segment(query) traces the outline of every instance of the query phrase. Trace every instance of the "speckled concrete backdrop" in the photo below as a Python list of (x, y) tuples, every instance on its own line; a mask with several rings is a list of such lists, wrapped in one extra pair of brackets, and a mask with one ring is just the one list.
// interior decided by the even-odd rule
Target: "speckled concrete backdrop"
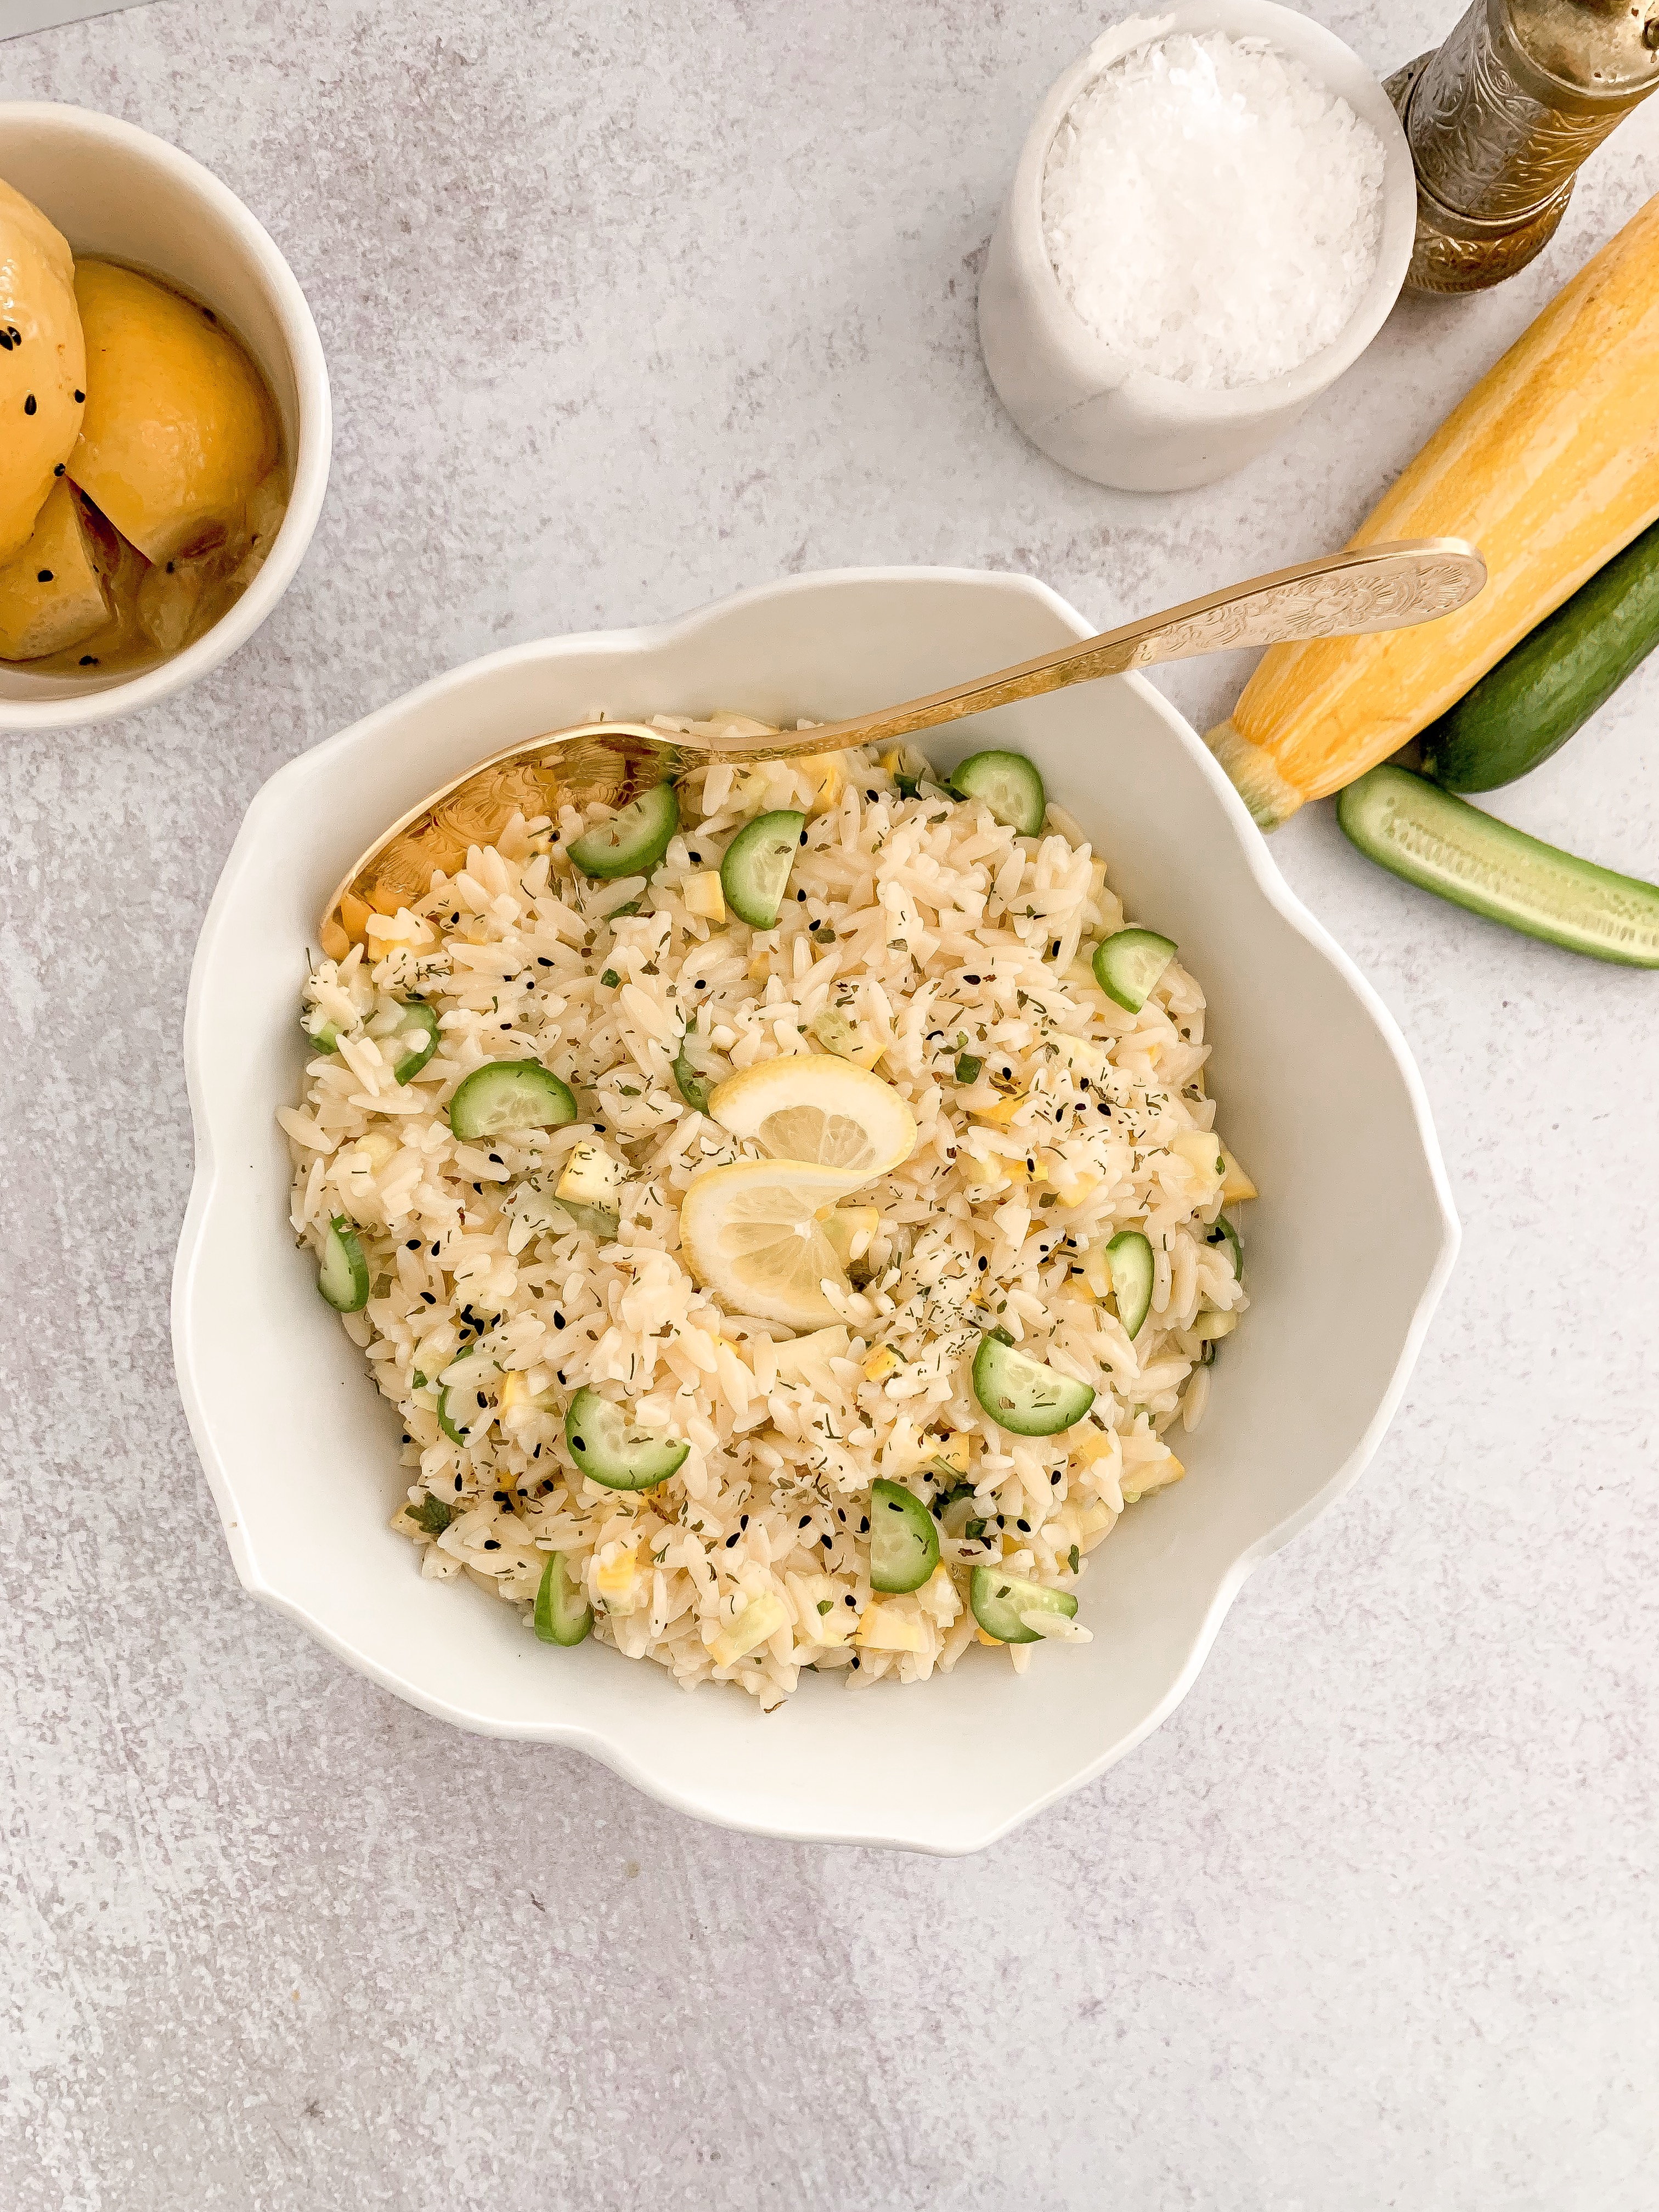
[[(238, 1591), (173, 1395), (167, 1291), (191, 1155), (178, 1038), (191, 942), (244, 804), (290, 755), (450, 663), (538, 633), (659, 618), (780, 572), (872, 560), (981, 563), (1032, 570), (1104, 622), (1339, 541), (1443, 408), (1659, 180), (1659, 106), (1598, 156), (1550, 253), (1508, 290), (1456, 308), (1411, 304), (1289, 445), (1229, 483), (1175, 499), (1118, 497), (1062, 475), (1018, 440), (988, 390), (973, 337), (975, 273), (1025, 119), (1101, 17), (1078, 0), (705, 0), (695, 8), (537, 0), (164, 0), (0, 47), (0, 90), (101, 106), (171, 137), (216, 168), (270, 227), (312, 300), (332, 364), (340, 434), (326, 514), (300, 580), (253, 646), (184, 699), (114, 729), (4, 745), (5, 1458), (0, 2202), (19, 2209), (539, 2207), (1164, 2208), (1635, 2212), (1655, 2203), (1659, 2120), (1656, 1841), (1656, 984), (1523, 945), (1367, 872), (1314, 809), (1275, 841), (1274, 854), (1395, 1007), (1425, 1068), (1468, 1231), (1464, 1260), (1401, 1419), (1360, 1491), (1254, 1579), (1180, 1713), (1112, 1776), (980, 1860), (957, 1865), (762, 1844), (691, 1826), (580, 1759), (454, 1735), (351, 1675)], [(1617, 864), (1659, 873), (1655, 668), (1501, 810)], [(1452, 7), (1317, 7), (1380, 70), (1432, 41)], [(1226, 704), (1238, 672), (1208, 663), (1170, 684), (1195, 717)]]

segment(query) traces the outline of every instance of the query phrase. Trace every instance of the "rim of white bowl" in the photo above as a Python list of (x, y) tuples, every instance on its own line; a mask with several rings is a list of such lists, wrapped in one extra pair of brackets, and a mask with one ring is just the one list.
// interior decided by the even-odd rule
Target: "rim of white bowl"
[(988, 579), (1036, 599), (1081, 639), (1094, 628), (1048, 585), (1011, 571), (887, 566), (811, 572), (742, 591), (662, 624), (526, 641), (461, 665), (402, 695), (277, 769), (251, 800), (204, 918), (192, 961), (183, 1039), (196, 1161), (172, 1279), (171, 1325), (176, 1376), (191, 1434), (240, 1581), (252, 1597), (288, 1618), (360, 1673), (429, 1715), (473, 1733), (514, 1741), (551, 1743), (585, 1752), (659, 1803), (714, 1826), (783, 1840), (905, 1849), (938, 1856), (963, 1856), (988, 1847), (1104, 1773), (1164, 1722), (1192, 1688), (1232, 1603), (1255, 1568), (1310, 1524), (1358, 1479), (1394, 1419), (1458, 1253), (1462, 1233), (1425, 1086), (1400, 1026), (1364, 975), (1285, 882), (1244, 803), (1190, 724), (1144, 676), (1132, 672), (1125, 679), (1157, 710), (1176, 742), (1193, 756), (1222, 807), (1256, 887), (1271, 908), (1328, 962), (1369, 1016), (1399, 1067), (1441, 1219), (1440, 1243), (1387, 1386), (1358, 1443), (1309, 1500), (1268, 1528), (1234, 1559), (1209, 1596), (1185, 1662), (1148, 1715), (1085, 1765), (1012, 1813), (976, 1825), (971, 1809), (945, 1808), (934, 1826), (899, 1833), (769, 1818), (734, 1810), (714, 1782), (707, 1790), (675, 1787), (588, 1722), (554, 1719), (525, 1727), (434, 1696), (328, 1625), (263, 1577), (240, 1534), (235, 1479), (222, 1459), (195, 1378), (191, 1308), (219, 1173), (213, 1115), (206, 1093), (203, 978), (251, 851), (289, 785), (322, 767), (330, 755), (371, 740), (416, 707), (459, 690), (500, 667), (602, 647), (618, 654), (667, 645), (732, 610), (850, 582), (900, 584), (917, 579), (983, 586)]
[(280, 249), (245, 204), (205, 166), (167, 141), (118, 118), (69, 103), (48, 101), (0, 101), (0, 147), (8, 127), (22, 122), (62, 124), (66, 137), (97, 139), (121, 145), (164, 169), (216, 212), (264, 281), (289, 356), (299, 418), (289, 502), (275, 545), (247, 592), (204, 636), (168, 659), (102, 690), (34, 699), (0, 699), (0, 732), (25, 732), (89, 725), (139, 711), (196, 680), (228, 659), (258, 629), (286, 591), (310, 545), (325, 499), (333, 448), (331, 397), (325, 351), (306, 297)]
[[(1078, 354), (1093, 360), (1102, 391), (1129, 385), (1154, 392), (1166, 414), (1199, 424), (1272, 415), (1307, 404), (1343, 375), (1376, 337), (1401, 295), (1414, 243), (1417, 200), (1414, 165), (1404, 129), (1382, 84), (1344, 40), (1323, 25), (1273, 0), (1175, 0), (1150, 16), (1129, 18), (1103, 32), (1050, 88), (1021, 152), (1011, 194), (1012, 214), (1037, 241), (1036, 255), (1054, 307), (1066, 324)], [(1115, 60), (1171, 35), (1198, 34), (1205, 28), (1226, 29), (1229, 35), (1250, 36), (1246, 20), (1283, 52), (1303, 63), (1376, 131), (1383, 145), (1382, 216), (1376, 268), (1347, 323), (1328, 344), (1280, 376), (1237, 386), (1196, 386), (1129, 362), (1109, 348), (1079, 315), (1060, 285), (1042, 237), (1042, 192), (1048, 153), (1060, 126), (1081, 91)], [(1358, 73), (1364, 88), (1361, 98), (1336, 83), (1328, 67), (1315, 67), (1315, 54)], [(1223, 15), (1241, 20), (1232, 25), (1198, 23), (1194, 19)]]

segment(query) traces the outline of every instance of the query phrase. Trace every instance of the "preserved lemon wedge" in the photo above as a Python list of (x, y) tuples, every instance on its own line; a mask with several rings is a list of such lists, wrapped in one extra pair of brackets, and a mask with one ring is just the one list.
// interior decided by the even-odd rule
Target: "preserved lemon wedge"
[(8, 562), (25, 546), (80, 430), (86, 366), (82, 327), (74, 290), (74, 265), (68, 243), (35, 205), (3, 182), (0, 182), (0, 562)]
[(152, 562), (161, 562), (246, 538), (249, 501), (279, 457), (278, 428), (272, 402), (246, 353), (209, 312), (149, 277), (114, 264), (87, 259), (75, 271), (75, 294), (86, 344), (85, 405), (80, 438), (70, 457), (69, 474), (123, 535)]

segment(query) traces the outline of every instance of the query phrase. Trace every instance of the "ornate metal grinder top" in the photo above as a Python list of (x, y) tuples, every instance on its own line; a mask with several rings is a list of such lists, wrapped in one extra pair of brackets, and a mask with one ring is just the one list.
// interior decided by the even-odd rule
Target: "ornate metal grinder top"
[(1486, 289), (1519, 271), (1544, 247), (1561, 221), (1578, 167), (1609, 131), (1659, 83), (1659, 0), (1476, 0), (1439, 50), (1417, 58), (1385, 83), (1406, 129), (1416, 167), (1419, 198), (1416, 241), (1406, 284), (1425, 293), (1463, 293)]

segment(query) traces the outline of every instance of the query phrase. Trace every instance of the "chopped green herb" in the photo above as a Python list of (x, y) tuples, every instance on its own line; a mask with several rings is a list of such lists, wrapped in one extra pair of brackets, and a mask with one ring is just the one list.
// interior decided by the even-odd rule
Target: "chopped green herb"
[(955, 1066), (955, 1079), (960, 1085), (969, 1085), (977, 1080), (981, 1072), (983, 1063), (981, 1059), (965, 1052), (959, 1052)]
[(602, 974), (599, 979), (603, 987), (617, 988), (620, 982), (620, 976), (614, 969), (607, 968)]
[(417, 1504), (407, 1508), (410, 1516), (428, 1534), (434, 1537), (440, 1535), (447, 1529), (453, 1517), (453, 1510), (451, 1505), (430, 1495), (425, 1495)]

